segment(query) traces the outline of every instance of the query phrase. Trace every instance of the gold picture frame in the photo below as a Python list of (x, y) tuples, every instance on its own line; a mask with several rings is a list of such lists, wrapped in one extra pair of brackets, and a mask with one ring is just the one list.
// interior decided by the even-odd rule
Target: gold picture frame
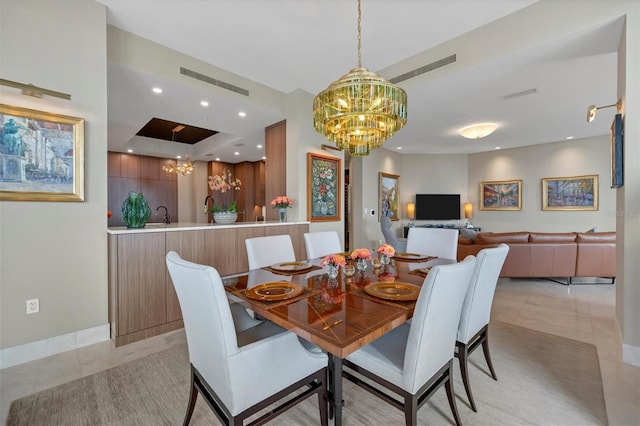
[(23, 108), (0, 104), (0, 201), (66, 201), (79, 202), (84, 201), (84, 119)]
[(507, 180), (505, 181), (486, 181), (480, 183), (480, 203), (479, 210), (498, 211), (517, 211), (522, 210), (522, 180)]
[(597, 211), (599, 202), (599, 180), (598, 175), (584, 175), (582, 176), (542, 178), (542, 209), (546, 211)]
[(388, 216), (393, 221), (399, 220), (399, 176), (383, 172), (379, 172), (379, 202), (378, 206), (379, 210), (379, 221), (384, 216)]
[(312, 153), (307, 153), (307, 217), (310, 222), (314, 222), (337, 221), (341, 220), (340, 216), (341, 194), (341, 160), (338, 158)]

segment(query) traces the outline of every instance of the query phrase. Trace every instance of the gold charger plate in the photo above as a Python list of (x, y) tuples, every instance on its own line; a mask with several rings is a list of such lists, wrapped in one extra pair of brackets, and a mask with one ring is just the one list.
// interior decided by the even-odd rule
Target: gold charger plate
[(428, 259), (431, 257), (430, 256), (422, 254), (414, 253), (407, 253), (401, 252), (399, 253), (395, 253), (394, 258), (404, 260), (423, 260)]
[(271, 265), (270, 268), (277, 271), (288, 272), (295, 272), (307, 270), (312, 268), (313, 266), (312, 264), (304, 262), (287, 262)]
[(297, 296), (304, 292), (304, 288), (298, 285), (287, 282), (272, 282), (268, 283), (264, 283), (251, 288), (246, 291), (246, 296), (252, 299), (266, 301), (277, 301), (289, 299)]
[(364, 288), (365, 292), (372, 296), (378, 297), (384, 299), (398, 301), (412, 301), (417, 299), (421, 288), (418, 286), (413, 284), (401, 282), (375, 282), (368, 285)]

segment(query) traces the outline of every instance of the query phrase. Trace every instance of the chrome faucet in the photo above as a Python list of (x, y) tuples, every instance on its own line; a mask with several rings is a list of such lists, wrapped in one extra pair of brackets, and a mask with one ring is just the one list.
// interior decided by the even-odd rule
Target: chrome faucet
[(161, 205), (162, 206), (157, 207), (156, 211), (157, 211), (162, 208), (164, 209), (164, 215), (163, 222), (166, 224), (170, 224), (170, 215), (168, 214), (168, 210), (165, 206)]

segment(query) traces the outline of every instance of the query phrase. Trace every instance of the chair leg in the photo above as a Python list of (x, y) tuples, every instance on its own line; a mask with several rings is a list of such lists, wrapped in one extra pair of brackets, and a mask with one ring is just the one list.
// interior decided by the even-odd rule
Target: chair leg
[(497, 381), (498, 379), (493, 366), (490, 354), (489, 347), (488, 338), (489, 340), (488, 331), (488, 325), (485, 329), (485, 335), (482, 344), (484, 355), (489, 368), (492, 375), (493, 379)]
[(471, 408), (474, 412), (478, 412), (472, 394), (470, 386), (468, 370), (468, 351), (467, 345), (460, 342), (456, 342), (456, 346), (458, 347), (457, 357), (458, 357), (460, 369), (464, 387), (470, 403)]
[(417, 425), (417, 407), (418, 403), (416, 395), (405, 395), (404, 402), (404, 408), (405, 420), (406, 426), (412, 426)]
[(450, 407), (454, 417), (455, 422), (457, 426), (461, 426), (462, 425), (458, 411), (455, 399), (455, 395), (453, 391), (453, 383), (451, 379), (451, 373), (453, 369), (453, 359), (449, 363), (449, 367), (447, 373), (446, 371), (447, 377), (445, 383), (445, 387)]
[(188, 426), (194, 409), (198, 393), (194, 380), (195, 378), (195, 374), (192, 365), (191, 370), (191, 383), (190, 392), (187, 410), (185, 416), (183, 423), (184, 426)]
[(326, 383), (327, 379), (326, 380), (326, 374), (323, 380), (322, 392), (318, 392), (318, 401), (321, 423), (322, 426), (328, 426), (328, 399)]

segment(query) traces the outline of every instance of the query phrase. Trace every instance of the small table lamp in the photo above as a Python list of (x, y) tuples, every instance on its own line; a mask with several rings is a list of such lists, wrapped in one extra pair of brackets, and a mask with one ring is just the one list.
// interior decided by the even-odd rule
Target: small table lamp
[(415, 203), (407, 203), (406, 208), (406, 213), (407, 217), (409, 220), (408, 227), (412, 227), (416, 226), (410, 221), (414, 219), (415, 219)]
[(471, 219), (473, 214), (473, 206), (471, 202), (466, 202), (464, 205), (464, 216), (466, 220), (465, 227), (466, 228), (473, 228), (473, 226), (470, 221), (469, 219)]

